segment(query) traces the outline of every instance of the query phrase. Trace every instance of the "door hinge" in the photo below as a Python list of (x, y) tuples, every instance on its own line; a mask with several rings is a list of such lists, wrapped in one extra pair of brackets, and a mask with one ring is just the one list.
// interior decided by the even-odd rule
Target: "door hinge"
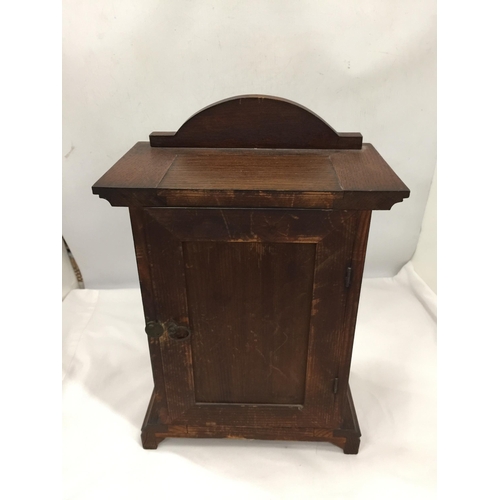
[(338, 384), (339, 380), (338, 377), (334, 379), (333, 388), (333, 393), (336, 394), (337, 394), (338, 390)]
[(347, 266), (345, 277), (345, 287), (348, 288), (349, 288), (351, 284), (352, 268), (350, 265), (348, 268)]

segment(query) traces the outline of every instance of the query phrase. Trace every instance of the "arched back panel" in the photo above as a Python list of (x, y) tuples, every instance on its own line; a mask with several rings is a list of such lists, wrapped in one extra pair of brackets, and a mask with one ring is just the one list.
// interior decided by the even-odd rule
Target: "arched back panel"
[(154, 132), (150, 134), (150, 146), (155, 147), (225, 148), (317, 149), (362, 149), (362, 135), (358, 133), (338, 133), (317, 115), (299, 104), (279, 98), (257, 95), (247, 95), (232, 98), (218, 102), (203, 109), (186, 121), (177, 132)]

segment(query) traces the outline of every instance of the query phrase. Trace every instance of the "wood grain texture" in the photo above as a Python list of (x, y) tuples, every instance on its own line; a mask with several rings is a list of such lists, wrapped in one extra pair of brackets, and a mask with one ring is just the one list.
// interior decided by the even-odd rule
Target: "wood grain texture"
[[(313, 388), (309, 397), (319, 397), (318, 405), (325, 406), (329, 400), (326, 396), (326, 391), (333, 391), (333, 380), (341, 376), (340, 368), (345, 356), (341, 340), (344, 332), (346, 296), (348, 291), (345, 287), (345, 278), (347, 268), (350, 264), (352, 250), (356, 234), (355, 229), (359, 216), (357, 211), (342, 213), (341, 219), (338, 212), (332, 212), (338, 216), (329, 219), (332, 223), (329, 233), (317, 246), (317, 253), (311, 319), (311, 338), (308, 367), (310, 371), (307, 378)], [(327, 425), (335, 426), (342, 421), (341, 408), (340, 402), (344, 399), (346, 388), (340, 383), (338, 390), (339, 398), (335, 399), (335, 404), (327, 407), (325, 413)], [(315, 373), (328, 374), (327, 377), (331, 382), (329, 387), (325, 387), (323, 377), (315, 377)]]
[(93, 192), (106, 199), (114, 206), (167, 207), (171, 206), (236, 207), (330, 208), (366, 210), (387, 209), (409, 196), (409, 190), (370, 144), (362, 144), (360, 134), (339, 134), (312, 112), (294, 103), (264, 96), (248, 96), (227, 100), (204, 109), (187, 121), (177, 133), (152, 133), (149, 143), (139, 142), (93, 185)]
[(235, 403), (304, 404), (306, 366), (315, 255), (315, 244), (199, 242), (184, 242), (183, 249), (185, 261), (190, 323), (193, 331), (192, 344), (194, 365), (195, 395), (197, 403)]
[[(361, 210), (390, 209), (394, 204), (409, 196), (409, 190), (370, 144), (364, 144), (361, 150), (328, 151), (324, 150), (259, 150), (237, 149), (175, 149), (152, 148), (146, 143), (139, 143), (93, 185), (93, 192), (106, 199), (114, 206), (167, 207), (171, 206), (188, 207), (311, 208), (355, 209)], [(136, 164), (138, 172), (133, 172)]]
[[(339, 333), (339, 352), (343, 353), (339, 360), (339, 392), (346, 394), (348, 389), (348, 383), (352, 356), (352, 352), (355, 335), (355, 331), (364, 267), (371, 215), (371, 211), (357, 211), (356, 224), (353, 228), (353, 232), (355, 235), (350, 253), (350, 261), (349, 265), (352, 269), (350, 286), (347, 290), (345, 296), (346, 302), (345, 307), (344, 322)], [(343, 412), (345, 409), (339, 406), (338, 411)]]
[[(358, 454), (360, 442), (360, 432), (350, 390), (349, 387), (344, 406), (346, 413), (344, 425), (340, 428), (301, 427), (297, 426), (283, 427), (259, 427), (253, 426), (219, 425), (210, 422), (204, 425), (174, 424), (175, 425), (158, 424), (155, 420), (150, 420), (149, 415), (154, 412), (148, 412), (143, 423), (141, 437), (143, 448), (148, 449), (156, 449), (165, 438), (210, 438), (276, 440), (299, 441), (319, 441), (328, 442), (343, 449), (344, 454)], [(150, 407), (154, 405), (154, 393), (150, 403)]]
[[(142, 447), (153, 450), (166, 437), (205, 437), (328, 441), (352, 455), (358, 452), (361, 435), (348, 382), (371, 212), (377, 209), (385, 210), (409, 196), (409, 190), (371, 144), (362, 144), (361, 134), (339, 134), (314, 113), (290, 101), (262, 96), (244, 96), (211, 105), (190, 118), (176, 133), (152, 133), (149, 143), (139, 142), (93, 185), (92, 191), (116, 206), (128, 206), (130, 211), (155, 386), (142, 428)], [(179, 339), (170, 325), (175, 324), (185, 335)]]
[[(354, 331), (356, 310), (371, 212), (347, 211), (314, 211), (187, 209), (131, 209), (141, 280), (150, 289), (143, 297), (146, 311), (158, 311), (156, 318), (166, 323), (175, 309), (174, 317), (197, 330), (219, 319), (207, 317), (209, 312), (224, 311), (229, 293), (219, 295), (215, 292), (231, 273), (239, 277), (229, 289), (239, 295), (244, 281), (255, 301), (248, 311), (235, 311), (222, 322), (231, 327), (249, 328), (250, 315), (261, 306), (263, 317), (283, 310), (272, 291), (295, 276), (294, 267), (307, 265), (312, 255), (287, 255), (282, 250), (291, 247), (314, 249), (312, 296), (299, 292), (303, 287), (287, 290), (285, 295), (295, 296), (294, 309), (310, 304), (308, 346), (297, 349), (303, 353), (307, 352), (304, 404), (297, 405), (298, 399), (287, 399), (256, 378), (254, 386), (246, 380), (247, 370), (230, 371), (235, 380), (236, 391), (220, 383), (224, 377), (217, 377), (197, 394), (196, 379), (214, 376), (208, 363), (195, 375), (196, 360), (201, 360), (200, 368), (211, 353), (203, 348), (197, 353), (191, 341), (174, 342), (165, 335), (157, 340), (162, 362), (156, 370), (164, 379), (164, 387), (155, 389), (155, 402), (149, 407), (142, 435), (143, 447), (153, 449), (166, 437), (215, 437), (327, 441), (343, 448), (345, 453), (358, 453), (360, 432), (347, 382)], [(279, 262), (275, 259), (261, 269), (260, 279), (248, 281), (248, 259), (250, 250), (260, 257), (271, 244), (282, 248), (275, 249), (287, 269), (271, 286), (262, 282)], [(304, 371), (291, 355), (262, 362), (261, 373), (273, 373), (272, 364), (291, 379)], [(218, 339), (216, 359), (229, 361), (234, 353), (234, 342), (229, 342), (226, 330)], [(271, 353), (277, 350), (263, 327), (256, 337), (258, 346), (271, 345)], [(345, 267), (354, 266), (352, 289), (347, 293), (344, 288)], [(253, 267), (250, 262), (249, 270), (259, 275), (259, 258)], [(338, 394), (333, 396), (333, 380), (339, 377)], [(276, 333), (286, 331), (286, 321), (281, 320)], [(246, 349), (245, 334), (236, 347)], [(298, 385), (283, 385), (281, 389), (297, 389)], [(240, 307), (247, 297), (237, 296)], [(223, 254), (229, 252), (231, 257), (228, 261)], [(160, 394), (166, 393), (167, 405)], [(258, 302), (259, 294), (267, 302)], [(198, 399), (215, 400), (212, 404)], [(214, 274), (204, 283), (211, 270)], [(208, 398), (198, 397), (203, 391)], [(199, 280), (199, 271), (206, 274)]]
[(155, 220), (182, 241), (212, 241), (245, 242), (260, 242), (265, 241), (279, 243), (317, 243), (331, 231), (332, 227), (329, 221), (330, 217), (340, 217), (347, 212), (336, 212), (325, 210), (264, 210), (226, 209), (146, 208), (143, 213)]
[[(352, 247), (358, 212), (334, 211), (221, 210), (211, 209), (143, 209), (153, 294), (150, 298), (156, 306), (157, 316), (154, 320), (166, 324), (171, 320), (189, 327), (194, 334), (186, 341), (173, 341), (165, 333), (159, 340), (169, 410), (160, 411), (160, 421), (164, 423), (189, 423), (197, 425), (214, 422), (218, 425), (305, 426), (336, 426), (342, 418), (332, 384), (338, 372), (338, 337), (343, 324), (345, 304), (343, 282)], [(233, 360), (234, 366), (216, 366), (211, 361), (222, 363)], [(238, 367), (237, 358), (247, 361)], [(220, 325), (220, 331), (211, 325)]]
[(133, 187), (139, 189), (144, 188), (149, 189), (158, 185), (166, 174), (176, 155), (174, 151), (153, 149), (147, 142), (138, 142), (94, 184), (94, 188), (103, 187), (116, 189)]
[(362, 149), (358, 151), (344, 151), (338, 150), (330, 153), (330, 159), (335, 169), (341, 188), (347, 192), (370, 192), (399, 191), (403, 194), (409, 190), (371, 144), (364, 144)]
[(357, 149), (361, 148), (362, 136), (358, 133), (338, 133), (313, 112), (298, 104), (281, 98), (259, 95), (248, 95), (230, 98), (211, 105), (198, 112), (185, 122), (177, 132), (153, 132), (150, 136), (150, 144), (154, 147), (199, 147), (222, 148), (265, 148), (342, 149), (346, 148)]
[(204, 155), (200, 155), (194, 151), (177, 155), (167, 173), (157, 187), (178, 190), (192, 190), (271, 191), (320, 191), (340, 191), (340, 185), (328, 155), (315, 154), (309, 155), (278, 154), (270, 152), (251, 155), (246, 154), (215, 150)]
[[(129, 208), (131, 223), (140, 285), (145, 319), (145, 323), (152, 320), (157, 317), (157, 305), (155, 301), (153, 287), (154, 287), (150, 264), (148, 244), (146, 237), (144, 211), (136, 208)], [(161, 341), (157, 338), (148, 338), (148, 342), (155, 390), (154, 395), (156, 399), (155, 412), (160, 408), (164, 408), (164, 412), (168, 414), (168, 404), (165, 389), (164, 381), (165, 375), (163, 369), (161, 354)], [(148, 410), (147, 417), (150, 422), (159, 420), (159, 414), (149, 415), (153, 410), (152, 402)]]
[[(247, 208), (251, 207), (260, 208), (294, 208), (315, 209), (330, 208), (343, 198), (343, 193), (337, 192), (322, 192), (292, 191), (274, 192), (268, 191), (200, 190), (169, 190), (167, 194), (164, 190), (158, 193), (156, 206), (175, 207), (222, 207)], [(122, 204), (122, 199), (117, 201)]]
[[(188, 325), (188, 305), (185, 284), (184, 263), (182, 251), (182, 247), (177, 239), (173, 238), (159, 223), (144, 213), (147, 244), (148, 260), (150, 267), (152, 300), (157, 316), (148, 319), (164, 324), (165, 329), (169, 319), (174, 319), (179, 325)], [(192, 356), (190, 343), (185, 341), (175, 341), (165, 334), (159, 338), (151, 340), (158, 342), (161, 355), (161, 363), (164, 389), (167, 395), (168, 404), (162, 408), (159, 414), (162, 421), (170, 422), (181, 416), (195, 403), (194, 394), (194, 385), (192, 373)]]

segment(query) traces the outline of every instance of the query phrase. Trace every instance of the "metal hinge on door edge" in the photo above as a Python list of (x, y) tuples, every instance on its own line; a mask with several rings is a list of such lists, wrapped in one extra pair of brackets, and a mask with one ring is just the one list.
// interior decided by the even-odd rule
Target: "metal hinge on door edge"
[(339, 380), (337, 376), (334, 380), (333, 387), (333, 393), (336, 394), (337, 394), (338, 390), (338, 384)]
[(345, 281), (345, 287), (348, 288), (349, 288), (351, 284), (352, 268), (350, 265), (346, 270)]

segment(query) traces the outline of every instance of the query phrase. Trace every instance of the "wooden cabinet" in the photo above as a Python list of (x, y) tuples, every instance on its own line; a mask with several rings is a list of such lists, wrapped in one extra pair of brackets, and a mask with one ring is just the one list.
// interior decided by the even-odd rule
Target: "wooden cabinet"
[(197, 113), (175, 133), (151, 133), (150, 142), (139, 142), (94, 185), (92, 191), (116, 206), (129, 206), (154, 380), (154, 390), (142, 430), (143, 447), (154, 448), (166, 437), (217, 437), (327, 441), (342, 447), (345, 453), (358, 453), (360, 433), (348, 382), (355, 325), (371, 212), (375, 209), (387, 209), (409, 196), (409, 191), (371, 145), (362, 143), (360, 134), (339, 134), (308, 110), (291, 102), (262, 96), (243, 96), (218, 103)]

